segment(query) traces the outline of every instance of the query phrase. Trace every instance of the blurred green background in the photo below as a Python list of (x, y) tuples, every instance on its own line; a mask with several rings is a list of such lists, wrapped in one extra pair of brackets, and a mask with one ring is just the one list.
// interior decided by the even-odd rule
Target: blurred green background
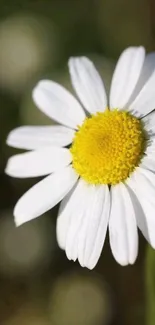
[(155, 50), (155, 0), (0, 0), (0, 325), (136, 325), (155, 325), (155, 252), (148, 247), (140, 234), (140, 241), (139, 256), (134, 266), (121, 267), (114, 261), (109, 248), (108, 237), (98, 265), (93, 271), (81, 268), (77, 263), (69, 262), (62, 251), (57, 246), (55, 235), (55, 226), (57, 211), (57, 207), (45, 215), (18, 228), (14, 226), (12, 211), (17, 200), (29, 187), (35, 183), (37, 179), (25, 180), (12, 179), (4, 175), (3, 171), (8, 157), (18, 151), (6, 147), (5, 140), (8, 133), (11, 129), (21, 125), (48, 124), (52, 122), (36, 109), (31, 99), (31, 92), (33, 87), (38, 80), (46, 77), (57, 81), (72, 91), (67, 68), (67, 61), (70, 56), (79, 55), (86, 55), (93, 60), (103, 77), (108, 91), (115, 63), (120, 53), (125, 47), (133, 45), (144, 45), (149, 52)]

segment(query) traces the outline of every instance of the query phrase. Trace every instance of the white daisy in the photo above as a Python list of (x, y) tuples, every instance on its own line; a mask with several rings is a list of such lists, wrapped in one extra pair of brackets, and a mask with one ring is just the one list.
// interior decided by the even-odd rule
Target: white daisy
[[(138, 227), (150, 244), (155, 248), (155, 112), (151, 112), (155, 107), (155, 52), (146, 56), (143, 47), (132, 47), (125, 50), (120, 57), (113, 75), (109, 98), (108, 102), (103, 82), (91, 61), (84, 57), (69, 59), (69, 69), (72, 83), (81, 104), (65, 89), (53, 81), (45, 80), (40, 81), (33, 91), (33, 99), (40, 110), (64, 126), (28, 126), (17, 128), (10, 133), (7, 140), (8, 145), (22, 149), (31, 150), (30, 152), (19, 154), (10, 158), (6, 168), (6, 173), (11, 176), (20, 178), (42, 176), (50, 174), (34, 186), (17, 202), (14, 212), (16, 225), (20, 225), (41, 215), (61, 201), (57, 222), (57, 238), (60, 247), (65, 250), (68, 258), (74, 261), (78, 259), (81, 265), (93, 269), (100, 256), (108, 228), (111, 249), (116, 261), (122, 265), (133, 264), (136, 260), (138, 249)], [(87, 118), (84, 109), (90, 114)]]

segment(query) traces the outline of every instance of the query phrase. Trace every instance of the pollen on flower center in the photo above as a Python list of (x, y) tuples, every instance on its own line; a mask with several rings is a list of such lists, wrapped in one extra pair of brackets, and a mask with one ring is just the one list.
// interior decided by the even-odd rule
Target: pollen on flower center
[(96, 114), (89, 118), (86, 118), (82, 125), (77, 131), (72, 145), (70, 149), (73, 157), (73, 167), (80, 176), (89, 183), (94, 184), (116, 184), (126, 179), (129, 175), (139, 164), (143, 154), (145, 141), (144, 133), (141, 121), (127, 112), (115, 110), (111, 111), (107, 109), (105, 112)]

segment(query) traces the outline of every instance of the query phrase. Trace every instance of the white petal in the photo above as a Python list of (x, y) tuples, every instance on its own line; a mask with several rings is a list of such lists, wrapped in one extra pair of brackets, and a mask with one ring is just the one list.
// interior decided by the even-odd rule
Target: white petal
[(78, 259), (81, 265), (86, 267), (90, 269), (93, 269), (97, 263), (101, 253), (104, 243), (109, 219), (110, 201), (110, 197), (108, 187), (103, 185), (104, 186), (92, 186), (88, 188), (88, 193), (89, 193), (86, 210), (81, 227), (79, 231), (78, 238)]
[[(57, 240), (58, 244), (61, 249), (65, 250), (66, 241), (66, 237), (67, 233), (69, 227), (70, 217), (69, 215), (65, 215), (64, 214), (60, 215), (57, 219), (57, 224), (56, 228)], [(66, 205), (66, 196), (61, 203), (62, 204), (64, 204), (64, 200)]]
[(74, 215), (75, 211), (75, 201), (74, 197), (76, 197), (75, 194), (78, 191), (75, 189), (79, 187), (79, 182), (81, 181), (78, 181), (74, 187), (71, 190), (64, 198), (60, 204), (58, 215), (57, 219), (56, 230), (58, 245), (59, 245), (61, 249), (65, 250), (66, 244), (66, 240), (67, 234), (69, 227), (70, 220), (72, 212)]
[(141, 167), (148, 170), (155, 172), (155, 151), (154, 154), (150, 154), (144, 157), (143, 158), (141, 163), (140, 166)]
[(139, 213), (136, 213), (136, 217), (138, 226), (147, 240), (152, 246), (154, 249), (155, 247), (155, 199), (154, 201), (155, 193), (155, 175), (151, 172), (141, 168), (137, 168), (137, 170), (131, 176), (128, 180), (127, 183), (130, 188), (133, 192), (135, 197), (134, 199), (137, 206), (137, 208), (139, 204)]
[[(83, 216), (81, 211), (85, 211), (84, 207), (86, 206), (86, 199), (85, 201), (86, 195), (86, 191), (87, 185), (81, 178), (76, 185), (76, 187), (72, 189), (72, 190), (63, 200), (60, 205), (60, 207), (57, 220), (57, 236), (58, 244), (59, 244), (61, 248), (65, 249), (66, 247), (66, 240), (67, 238), (71, 220), (71, 217), (75, 223), (79, 222), (79, 218), (83, 218), (81, 217)], [(74, 240), (73, 245), (75, 248), (75, 242)], [(75, 260), (77, 257), (76, 255)], [(70, 256), (69, 259), (71, 259)], [(72, 246), (71, 249), (73, 248)]]
[(66, 248), (66, 253), (69, 259), (75, 260), (78, 258), (81, 265), (87, 267), (91, 269), (95, 266), (100, 256), (104, 242), (106, 233), (109, 216), (109, 191), (107, 186), (95, 186), (89, 185), (81, 179), (80, 180), (74, 191), (68, 194), (61, 204), (59, 215), (57, 223), (57, 235), (58, 241), (60, 246), (64, 249)]
[(20, 198), (16, 205), (14, 210), (15, 222), (17, 226), (18, 226), (41, 215), (53, 207), (63, 199), (68, 192), (69, 192), (76, 182), (78, 177), (70, 166), (69, 166), (47, 177), (38, 183), (34, 186)]
[(7, 144), (10, 146), (21, 149), (31, 150), (49, 146), (56, 146), (61, 147), (66, 146), (71, 143), (74, 137), (75, 131), (64, 126), (59, 126), (55, 125), (53, 126), (25, 126), (17, 128), (11, 131), (8, 136), (7, 140)]
[(148, 134), (154, 136), (155, 134), (155, 111), (152, 112), (143, 118), (142, 119), (143, 124), (144, 122), (144, 127)]
[(145, 55), (145, 51), (143, 47), (130, 47), (125, 50), (121, 55), (116, 66), (112, 80), (111, 88), (110, 93), (110, 107), (113, 108), (124, 108), (124, 107), (129, 100), (130, 97), (136, 85), (140, 75), (143, 66)]
[(110, 205), (110, 196), (109, 191), (107, 186), (104, 186), (104, 195), (103, 202), (102, 213), (99, 220), (93, 216), (95, 220), (94, 221), (94, 225), (96, 226), (93, 231), (93, 235), (94, 242), (90, 241), (93, 245), (92, 251), (88, 261), (88, 268), (91, 269), (95, 266), (99, 258), (103, 247), (107, 229), (109, 219)]
[[(134, 114), (138, 117), (142, 117), (146, 115), (152, 111), (155, 107), (155, 94), (154, 90), (155, 80), (155, 53), (152, 53), (146, 57), (146, 59), (144, 63), (144, 67), (142, 73), (142, 75), (137, 86), (137, 88), (135, 91), (137, 94), (134, 99), (129, 106), (129, 111)], [(139, 92), (138, 94), (138, 90), (140, 90)]]
[(82, 198), (82, 192), (81, 190), (80, 195), (77, 195), (78, 205), (79, 205), (79, 209), (77, 214), (73, 215), (70, 221), (70, 224), (67, 236), (66, 245), (66, 253), (68, 258), (71, 259), (75, 260), (78, 258), (80, 265), (84, 267), (85, 266), (84, 261), (84, 253), (86, 237), (86, 233), (88, 222), (89, 201), (90, 202), (92, 202), (93, 194), (94, 191), (92, 186), (86, 183), (84, 184), (83, 193), (83, 198), (84, 202), (83, 206), (80, 207), (80, 203)]
[(123, 183), (119, 183), (119, 184), (111, 187), (111, 211), (110, 215), (109, 226), (110, 244), (112, 252), (117, 262), (122, 265), (133, 264), (136, 259), (138, 251), (138, 234), (137, 230), (135, 213), (131, 199), (127, 188)]
[(146, 55), (145, 58), (141, 73), (135, 88), (130, 99), (128, 103), (128, 108), (130, 105), (135, 99), (143, 87), (149, 79), (153, 73), (155, 69), (155, 52), (153, 52)]
[(49, 148), (45, 148), (34, 151), (24, 153), (13, 156), (9, 159), (5, 170), (6, 174), (10, 176), (19, 178), (34, 177), (47, 175), (60, 169), (61, 169), (69, 164), (72, 160), (72, 156), (69, 150), (65, 148), (58, 148), (47, 147)]
[(153, 159), (155, 156), (155, 137), (153, 136), (151, 136), (149, 140), (146, 141), (146, 143), (145, 154), (152, 157)]
[(72, 83), (77, 95), (85, 108), (92, 114), (99, 112), (104, 111), (107, 106), (107, 100), (104, 85), (100, 76), (92, 62), (87, 58), (85, 57), (80, 57), (78, 58), (71, 58), (69, 61), (69, 67)]
[(148, 200), (149, 201), (154, 203), (155, 201), (155, 174), (148, 170), (140, 167), (139, 167), (134, 171), (136, 172), (132, 173), (127, 183), (128, 184), (132, 182), (132, 183), (136, 184), (135, 189), (136, 190), (143, 196), (147, 198)]
[(81, 106), (75, 98), (63, 87), (56, 83), (52, 81), (45, 80), (41, 80), (34, 89), (33, 92), (32, 96), (35, 103), (38, 108), (52, 119), (56, 120), (59, 123), (75, 129), (80, 125), (81, 125), (85, 118), (85, 114), (82, 107)]

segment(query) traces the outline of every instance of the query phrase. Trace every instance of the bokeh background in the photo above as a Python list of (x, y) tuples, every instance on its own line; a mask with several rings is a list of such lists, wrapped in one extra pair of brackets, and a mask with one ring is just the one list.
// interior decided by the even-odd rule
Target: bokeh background
[(31, 96), (32, 88), (39, 79), (46, 77), (57, 81), (72, 91), (67, 68), (67, 61), (70, 56), (79, 55), (86, 55), (93, 60), (103, 77), (108, 91), (115, 63), (120, 53), (125, 47), (133, 45), (144, 45), (149, 52), (155, 50), (155, 0), (0, 0), (0, 325), (136, 325), (155, 325), (155, 253), (140, 235), (140, 246), (138, 258), (134, 266), (121, 267), (114, 261), (109, 248), (108, 237), (98, 265), (93, 271), (81, 268), (77, 263), (69, 262), (62, 251), (57, 246), (55, 234), (55, 226), (58, 207), (52, 209), (49, 213), (18, 228), (15, 228), (12, 211), (17, 199), (38, 179), (24, 180), (12, 179), (6, 176), (3, 171), (8, 157), (18, 151), (6, 147), (5, 140), (7, 135), (10, 130), (20, 125), (38, 125), (51, 124), (50, 120), (37, 110), (32, 101)]

